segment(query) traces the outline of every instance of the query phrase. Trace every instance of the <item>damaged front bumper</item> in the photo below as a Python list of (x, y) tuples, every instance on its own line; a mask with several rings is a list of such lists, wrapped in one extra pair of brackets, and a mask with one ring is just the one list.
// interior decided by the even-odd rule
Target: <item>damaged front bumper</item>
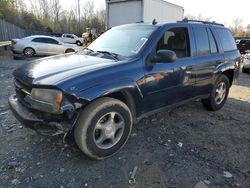
[(35, 110), (29, 108), (20, 101), (15, 95), (11, 95), (9, 98), (9, 104), (10, 108), (14, 114), (15, 116), (24, 126), (32, 129), (43, 135), (46, 135), (53, 136), (61, 134), (65, 134), (70, 131), (73, 127), (77, 119), (78, 115), (76, 111), (71, 115), (70, 119), (67, 115), (65, 110), (61, 115), (49, 114)]

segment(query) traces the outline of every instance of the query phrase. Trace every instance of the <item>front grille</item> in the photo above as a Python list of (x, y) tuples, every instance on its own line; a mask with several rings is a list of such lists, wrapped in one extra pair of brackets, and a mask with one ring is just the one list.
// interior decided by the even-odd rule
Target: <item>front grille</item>
[(18, 98), (20, 102), (27, 106), (28, 105), (24, 100), (24, 98), (28, 95), (30, 95), (32, 88), (16, 79), (14, 81), (16, 93), (16, 97)]

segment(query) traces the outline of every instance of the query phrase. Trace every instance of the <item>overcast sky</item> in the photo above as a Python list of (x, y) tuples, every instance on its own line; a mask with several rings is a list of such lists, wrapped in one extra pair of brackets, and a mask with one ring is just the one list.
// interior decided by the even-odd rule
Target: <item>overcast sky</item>
[[(243, 20), (243, 25), (245, 26), (250, 23), (250, 0), (169, 0), (167, 1), (181, 6), (184, 7), (185, 13), (187, 15), (192, 15), (197, 16), (200, 14), (204, 17), (212, 17), (212, 21), (214, 21), (222, 23), (227, 25), (232, 24), (233, 20), (239, 18)], [(64, 8), (71, 7), (71, 4), (76, 3), (77, 3), (77, 0), (61, 0)], [(105, 6), (105, 0), (93, 0), (95, 3), (97, 7)], [(79, 0), (83, 2), (88, 0)]]

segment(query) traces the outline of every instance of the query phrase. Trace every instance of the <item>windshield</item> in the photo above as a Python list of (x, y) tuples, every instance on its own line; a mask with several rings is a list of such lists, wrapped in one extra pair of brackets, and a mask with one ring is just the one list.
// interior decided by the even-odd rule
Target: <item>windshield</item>
[(136, 26), (129, 25), (125, 26), (122, 26), (113, 28), (104, 33), (91, 44), (87, 48), (94, 51), (103, 51), (113, 53), (122, 56), (127, 57), (131, 57), (137, 54), (141, 49), (147, 41), (149, 37), (152, 33), (158, 27), (152, 26), (146, 26), (138, 25)]

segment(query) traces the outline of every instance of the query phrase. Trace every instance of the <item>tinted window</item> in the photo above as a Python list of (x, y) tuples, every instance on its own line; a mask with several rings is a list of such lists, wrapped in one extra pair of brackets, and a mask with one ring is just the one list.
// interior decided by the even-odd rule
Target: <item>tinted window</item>
[(208, 29), (208, 33), (209, 37), (210, 47), (211, 53), (218, 53), (218, 48), (214, 37), (210, 29)]
[(55, 40), (50, 38), (44, 38), (46, 39), (46, 43), (51, 44), (58, 44), (58, 41)]
[(229, 30), (225, 29), (216, 29), (219, 35), (224, 51), (229, 51), (236, 50), (237, 48), (234, 38), (232, 36), (231, 32)]
[(45, 43), (45, 38), (35, 38), (31, 41), (34, 42)]
[(156, 51), (161, 50), (170, 50), (175, 52), (177, 57), (180, 58), (186, 57), (190, 56), (190, 52), (189, 41), (188, 32), (187, 28), (173, 28), (171, 29), (166, 31), (158, 43), (156, 49)]
[(66, 38), (75, 38), (71, 35), (66, 35)]
[(206, 55), (210, 54), (210, 47), (209, 40), (206, 28), (204, 27), (196, 27), (194, 28), (194, 32), (196, 43), (197, 51), (197, 55)]

